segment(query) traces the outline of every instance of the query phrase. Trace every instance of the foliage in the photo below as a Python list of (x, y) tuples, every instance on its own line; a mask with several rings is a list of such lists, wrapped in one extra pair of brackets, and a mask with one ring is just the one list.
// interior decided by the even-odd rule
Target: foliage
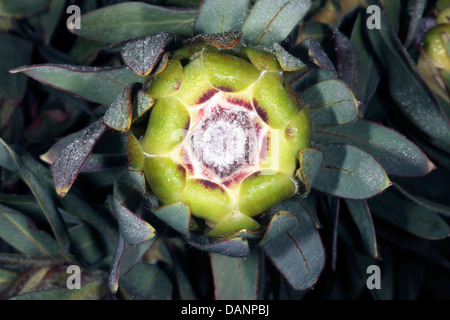
[[(0, 297), (4, 299), (409, 299), (450, 297), (449, 286), (450, 146), (449, 99), (428, 82), (417, 66), (423, 35), (436, 21), (436, 9), (426, 0), (351, 1), (319, 0), (236, 1), (230, 0), (176, 0), (131, 2), (112, 0), (78, 2), (82, 12), (81, 29), (68, 32), (65, 2), (52, 0), (35, 1), (24, 7), (7, 0), (0, 3), (0, 243)], [(284, 85), (312, 115), (312, 146), (299, 151), (297, 177), (302, 192), (267, 210), (258, 220), (263, 227), (258, 233), (243, 230), (223, 239), (210, 238), (199, 232), (203, 222), (192, 215), (184, 201), (162, 206), (148, 186), (141, 168), (142, 151), (139, 139), (144, 133), (154, 99), (145, 92), (147, 82), (164, 70), (173, 51), (191, 43), (202, 43), (224, 51), (244, 45), (268, 52), (285, 75)], [(70, 264), (82, 267), (82, 290), (70, 290), (66, 288), (67, 268)], [(367, 266), (379, 264), (382, 274), (380, 291), (366, 289)], [(368, 4), (381, 7), (381, 29), (368, 29), (366, 25)], [(254, 65), (270, 66), (265, 57), (247, 55)]]

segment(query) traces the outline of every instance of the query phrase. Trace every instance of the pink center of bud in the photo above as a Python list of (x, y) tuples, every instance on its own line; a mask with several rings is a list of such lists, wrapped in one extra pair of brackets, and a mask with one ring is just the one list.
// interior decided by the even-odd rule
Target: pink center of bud
[(257, 162), (259, 133), (257, 120), (257, 114), (237, 105), (220, 98), (220, 93), (200, 106), (197, 112), (197, 119), (189, 139), (187, 139), (189, 145), (184, 149), (188, 154), (193, 166), (193, 170), (208, 178), (215, 178), (215, 180), (223, 181), (238, 174), (250, 166), (252, 166)]

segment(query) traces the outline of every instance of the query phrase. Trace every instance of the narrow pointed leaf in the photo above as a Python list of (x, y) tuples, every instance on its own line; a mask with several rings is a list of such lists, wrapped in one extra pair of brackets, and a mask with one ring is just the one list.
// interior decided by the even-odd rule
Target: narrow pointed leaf
[(186, 236), (189, 234), (189, 230), (191, 215), (189, 207), (186, 203), (182, 202), (179, 202), (172, 204), (160, 207), (160, 208), (152, 210), (153, 214), (177, 231)]
[(34, 79), (48, 85), (68, 92), (93, 102), (108, 105), (113, 103), (126, 86), (138, 82), (142, 82), (143, 78), (136, 75), (127, 67), (102, 68), (79, 66), (56, 65), (48, 64), (23, 67), (10, 71), (16, 73), (22, 72)]
[(79, 137), (78, 137), (65, 148), (60, 154), (52, 166), (51, 171), (53, 176), (54, 184), (57, 193), (61, 198), (67, 193), (77, 176), (95, 144), (105, 131), (107, 127), (104, 125), (102, 121), (96, 121), (84, 130)]
[(256, 300), (258, 292), (258, 277), (261, 261), (260, 252), (257, 251), (244, 258), (236, 258), (214, 253), (210, 253), (211, 265), (214, 279), (215, 297), (218, 300)]
[(65, 225), (53, 199), (50, 187), (43, 178), (37, 175), (35, 160), (21, 149), (12, 150), (4, 141), (0, 139), (0, 166), (17, 174), (30, 189), (33, 194), (52, 229), (61, 251), (65, 258), (69, 260), (76, 261), (75, 257), (69, 252), (70, 242), (69, 236)]
[(315, 84), (300, 93), (300, 99), (305, 106), (310, 110), (311, 118), (314, 127), (323, 127), (349, 123), (357, 119), (358, 115), (358, 104), (347, 84), (340, 80), (334, 79), (328, 79)]
[(378, 258), (378, 251), (376, 239), (375, 231), (370, 211), (366, 201), (364, 200), (354, 200), (346, 199), (345, 202), (348, 208), (354, 222), (355, 222), (362, 244), (363, 252), (370, 254), (374, 258)]
[(401, 196), (398, 192), (392, 191), (388, 191), (375, 198), (368, 201), (369, 206), (373, 214), (381, 218), (410, 233), (425, 239), (434, 240), (447, 238), (450, 233), (450, 228), (446, 221), (436, 212), (417, 205), (409, 200)]
[[(275, 224), (269, 226), (264, 237), (267, 241), (263, 242), (262, 246), (267, 256), (288, 282), (294, 289), (300, 291), (309, 289), (313, 287), (318, 279), (325, 265), (325, 254), (322, 242), (313, 222), (305, 210), (296, 211), (296, 217), (297, 223), (290, 229), (280, 234)], [(277, 233), (277, 236), (269, 236), (273, 232)], [(285, 219), (291, 219), (287, 214)]]
[(0, 51), (0, 73), (2, 76), (0, 79), (0, 97), (11, 100), (14, 102), (19, 102), (22, 98), (25, 92), (27, 81), (27, 77), (24, 75), (15, 75), (7, 73), (11, 69), (16, 68), (30, 63), (32, 50), (32, 43), (9, 33), (0, 32), (0, 46), (3, 48)]
[(357, 199), (364, 199), (372, 197), (380, 193), (391, 184), (382, 166), (377, 162), (373, 156), (354, 146), (342, 144), (319, 144), (315, 146), (323, 152), (323, 159), (322, 166), (315, 178), (313, 184), (313, 188), (323, 192), (344, 198)]
[[(396, 104), (414, 125), (424, 133), (440, 142), (448, 148), (450, 139), (450, 123), (436, 97), (426, 84), (419, 72), (415, 64), (393, 30), (391, 25), (386, 16), (386, 13), (382, 10), (380, 25), (381, 29), (367, 30), (365, 31), (372, 44), (372, 48), (374, 52), (382, 62), (384, 69), (391, 70), (388, 74), (390, 93)], [(367, 2), (377, 4), (377, 2), (371, 0)]]
[(81, 16), (82, 28), (73, 30), (76, 35), (100, 42), (115, 43), (135, 38), (142, 37), (161, 32), (170, 32), (182, 36), (190, 36), (193, 32), (193, 24), (197, 10), (188, 9), (178, 10), (161, 7), (139, 2), (129, 2), (105, 7), (87, 13)]
[(124, 62), (131, 70), (139, 76), (146, 76), (150, 73), (163, 53), (166, 43), (172, 34), (165, 32), (163, 32), (127, 42), (121, 50), (121, 55)]
[(406, 38), (404, 44), (407, 49), (412, 43), (419, 27), (425, 10), (428, 2), (427, 0), (408, 0), (407, 3), (407, 12), (409, 17), (409, 21)]
[(240, 30), (245, 19), (248, 14), (249, 6), (249, 0), (204, 0), (199, 9), (197, 18), (196, 18), (194, 27), (196, 34), (215, 34), (233, 30)]
[(57, 243), (50, 235), (43, 231), (37, 230), (33, 223), (24, 215), (3, 205), (0, 205), (0, 238), (1, 238), (16, 249), (21, 252), (28, 255), (33, 255), (54, 256), (59, 255), (59, 249)]
[(376, 123), (361, 119), (359, 120), (346, 125), (331, 127), (324, 129), (318, 129), (313, 132), (313, 141), (319, 143), (323, 142), (334, 143), (344, 143), (353, 145), (362, 149), (369, 153), (377, 159), (389, 174), (400, 176), (420, 176), (425, 175), (432, 171), (435, 167), (423, 151), (401, 134), (391, 129)]
[[(375, 59), (373, 59), (372, 51), (367, 42), (365, 31), (366, 27), (366, 16), (365, 12), (361, 12), (356, 19), (352, 32), (350, 40), (357, 53), (356, 59), (360, 69), (359, 72), (361, 72), (360, 77), (356, 76), (357, 80), (359, 78), (360, 83), (356, 85), (355, 80), (349, 83), (355, 83), (355, 86), (359, 89), (356, 89), (356, 97), (362, 104), (361, 116), (364, 113), (368, 104), (374, 93), (379, 83), (381, 71)], [(340, 68), (340, 70), (347, 70), (346, 55), (342, 52), (339, 64), (343, 66), (344, 69)], [(354, 68), (359, 68), (356, 64)]]
[(448, 217), (450, 217), (450, 206), (434, 201), (431, 200), (421, 196), (418, 196), (403, 188), (398, 184), (396, 182), (394, 185), (397, 190), (409, 199), (421, 206), (422, 206), (428, 209), (439, 213)]
[(0, 16), (6, 17), (19, 18), (34, 15), (45, 10), (50, 4), (50, 0), (35, 0), (29, 3), (25, 3), (21, 1), (9, 0), (2, 0), (0, 3)]
[(301, 20), (310, 8), (311, 4), (311, 0), (258, 0), (255, 4), (249, 14), (242, 27), (243, 37), (243, 41), (255, 45), (272, 46), (274, 42), (280, 43), (285, 39)]

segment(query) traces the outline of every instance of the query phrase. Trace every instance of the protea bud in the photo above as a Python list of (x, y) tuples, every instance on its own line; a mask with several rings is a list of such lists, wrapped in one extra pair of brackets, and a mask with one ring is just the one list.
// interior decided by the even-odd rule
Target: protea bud
[(208, 227), (207, 235), (215, 237), (229, 235), (241, 230), (256, 231), (260, 226), (255, 217), (296, 193), (297, 188), (295, 174), (300, 150), (310, 146), (311, 136), (311, 124), (308, 110), (303, 108), (292, 91), (285, 87), (282, 69), (272, 54), (252, 48), (243, 47), (239, 50), (220, 50), (212, 46), (195, 43), (174, 53), (165, 70), (152, 78), (148, 84), (148, 93), (155, 99), (145, 135), (141, 142), (145, 157), (144, 172), (151, 188), (164, 205), (183, 200), (189, 204), (192, 215), (205, 220)]

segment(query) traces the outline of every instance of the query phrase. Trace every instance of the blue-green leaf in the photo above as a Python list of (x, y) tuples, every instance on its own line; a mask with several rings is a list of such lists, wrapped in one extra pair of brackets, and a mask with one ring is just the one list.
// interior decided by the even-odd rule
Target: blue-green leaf
[(116, 246), (116, 251), (110, 273), (108, 281), (108, 285), (110, 290), (114, 293), (118, 290), (119, 280), (129, 272), (138, 262), (141, 258), (143, 254), (147, 251), (154, 242), (156, 238), (152, 238), (149, 240), (137, 245), (128, 245), (120, 234)]
[(51, 167), (51, 171), (53, 176), (54, 185), (57, 193), (61, 198), (66, 194), (72, 185), (87, 158), (91, 152), (95, 144), (105, 131), (106, 127), (102, 121), (98, 120), (82, 131), (80, 135), (66, 147), (61, 152)]
[[(320, 236), (306, 210), (297, 210), (295, 219), (297, 223), (292, 223), (287, 221), (283, 224), (281, 220), (269, 226), (264, 237), (265, 241), (262, 244), (265, 253), (289, 283), (295, 290), (304, 290), (312, 288), (318, 279), (325, 265), (325, 254), (322, 242)], [(283, 215), (278, 218), (291, 220), (293, 216)], [(282, 233), (277, 227), (280, 223), (284, 226)], [(284, 229), (290, 224), (291, 228)], [(277, 236), (270, 236), (273, 232)]]
[(322, 151), (323, 155), (322, 167), (317, 174), (313, 182), (313, 188), (323, 192), (344, 198), (357, 199), (364, 199), (372, 197), (378, 194), (391, 185), (388, 177), (382, 166), (378, 163), (374, 157), (359, 148), (350, 145), (342, 144), (317, 144), (316, 147)]
[(35, 0), (31, 2), (26, 1), (8, 0), (2, 0), (0, 3), (0, 16), (6, 17), (19, 18), (27, 16), (34, 15), (45, 10), (50, 4), (50, 0)]
[(163, 32), (161, 33), (155, 34), (132, 40), (126, 43), (125, 44), (121, 51), (121, 56), (125, 64), (134, 72), (139, 76), (146, 76), (151, 72), (164, 51), (166, 43), (173, 34)]
[(297, 25), (308, 11), (311, 5), (311, 0), (258, 0), (255, 4), (249, 14), (242, 27), (243, 37), (243, 41), (250, 44), (257, 45), (268, 46), (272, 47), (273, 43), (281, 43)]
[(9, 33), (0, 32), (0, 46), (3, 48), (0, 51), (0, 74), (2, 75), (0, 78), (0, 97), (10, 100), (16, 103), (21, 100), (25, 92), (27, 81), (27, 77), (24, 75), (14, 75), (7, 73), (11, 69), (16, 68), (30, 63), (32, 50), (32, 43)]
[(425, 153), (405, 137), (399, 133), (391, 129), (376, 123), (360, 119), (350, 124), (314, 130), (312, 139), (317, 143), (344, 143), (353, 145), (362, 149), (374, 156), (381, 164), (388, 174), (400, 176), (419, 176), (426, 175), (435, 168), (434, 164), (429, 160)]
[(261, 262), (260, 252), (259, 251), (253, 252), (245, 258), (237, 258), (215, 253), (210, 253), (211, 265), (214, 279), (215, 297), (218, 300), (253, 300), (257, 299), (258, 289), (258, 275)]
[(59, 249), (57, 243), (50, 235), (43, 231), (37, 230), (32, 221), (26, 216), (19, 212), (2, 205), (0, 205), (0, 238), (1, 238), (16, 249), (21, 252), (28, 255), (34, 255), (55, 256), (59, 255)]
[(172, 290), (172, 283), (166, 274), (158, 267), (152, 264), (146, 264), (141, 262), (137, 264), (121, 279), (120, 283), (126, 298), (136, 300), (168, 300), (171, 298)]
[(370, 211), (366, 201), (364, 200), (354, 200), (346, 199), (345, 202), (349, 210), (349, 212), (357, 228), (359, 236), (359, 239), (352, 239), (357, 241), (361, 238), (363, 252), (370, 254), (374, 258), (378, 258), (378, 251), (376, 239), (375, 231)]
[(310, 111), (312, 124), (314, 128), (331, 126), (349, 123), (357, 119), (358, 115), (358, 103), (350, 89), (346, 83), (340, 80), (334, 79), (329, 79), (320, 82), (306, 89), (300, 93), (300, 99), (305, 106)]
[(369, 206), (373, 214), (414, 235), (431, 240), (443, 239), (449, 236), (450, 232), (449, 226), (443, 218), (441, 218), (437, 212), (427, 209), (405, 198), (395, 191), (388, 191), (368, 201)]
[(0, 138), (0, 166), (18, 175), (29, 188), (33, 194), (46, 217), (51, 227), (57, 241), (62, 254), (69, 260), (76, 261), (75, 257), (71, 254), (69, 249), (70, 245), (70, 239), (65, 225), (53, 199), (50, 187), (43, 178), (37, 175), (39, 171), (36, 167), (36, 160), (20, 148), (12, 149)]
[(201, 5), (194, 25), (195, 33), (199, 34), (203, 33), (208, 34), (215, 34), (235, 30), (240, 30), (243, 23), (248, 14), (249, 8), (249, 0), (205, 0)]
[(189, 9), (173, 9), (156, 6), (141, 2), (127, 2), (101, 8), (87, 13), (81, 16), (82, 26), (80, 29), (74, 29), (73, 32), (79, 36), (101, 42), (112, 43), (116, 43), (134, 38), (142, 37), (161, 32), (170, 32), (180, 36), (191, 36), (193, 32), (193, 25), (197, 10)]
[(186, 203), (182, 202), (178, 202), (173, 204), (168, 205), (152, 210), (153, 214), (166, 223), (174, 229), (182, 234), (187, 236), (189, 234), (189, 230), (191, 215), (189, 207)]
[(154, 237), (156, 233), (155, 229), (148, 223), (130, 210), (121, 202), (120, 202), (116, 196), (113, 200), (113, 208), (119, 225), (120, 233), (124, 239), (127, 244), (132, 245), (136, 245), (144, 242)]
[(138, 82), (142, 83), (144, 78), (138, 76), (127, 67), (116, 67), (102, 68), (82, 66), (56, 65), (48, 64), (23, 67), (12, 70), (9, 72), (16, 73), (22, 72), (34, 79), (48, 85), (71, 93), (75, 95), (97, 103), (108, 105), (112, 104), (117, 98), (124, 88), (131, 84)]
[(296, 175), (300, 180), (303, 184), (304, 190), (300, 190), (301, 195), (307, 195), (310, 190), (315, 177), (321, 166), (323, 158), (323, 156), (320, 150), (313, 148), (305, 148), (300, 151), (299, 159), (300, 167), (297, 171)]
[(205, 239), (204, 236), (201, 240), (191, 238), (187, 239), (188, 243), (194, 247), (201, 250), (208, 252), (217, 253), (225, 255), (232, 257), (244, 257), (250, 255), (250, 249), (248, 241), (245, 237), (235, 236), (234, 237), (218, 240)]
[[(450, 144), (450, 123), (436, 97), (426, 84), (419, 72), (416, 65), (403, 46), (393, 30), (384, 10), (382, 11), (380, 24), (381, 28), (372, 30), (364, 29), (371, 43), (371, 47), (373, 51), (381, 61), (385, 70), (391, 70), (387, 74), (390, 93), (395, 103), (414, 125), (424, 133), (445, 146), (448, 151)], [(368, 3), (377, 5), (378, 1), (369, 0)]]

